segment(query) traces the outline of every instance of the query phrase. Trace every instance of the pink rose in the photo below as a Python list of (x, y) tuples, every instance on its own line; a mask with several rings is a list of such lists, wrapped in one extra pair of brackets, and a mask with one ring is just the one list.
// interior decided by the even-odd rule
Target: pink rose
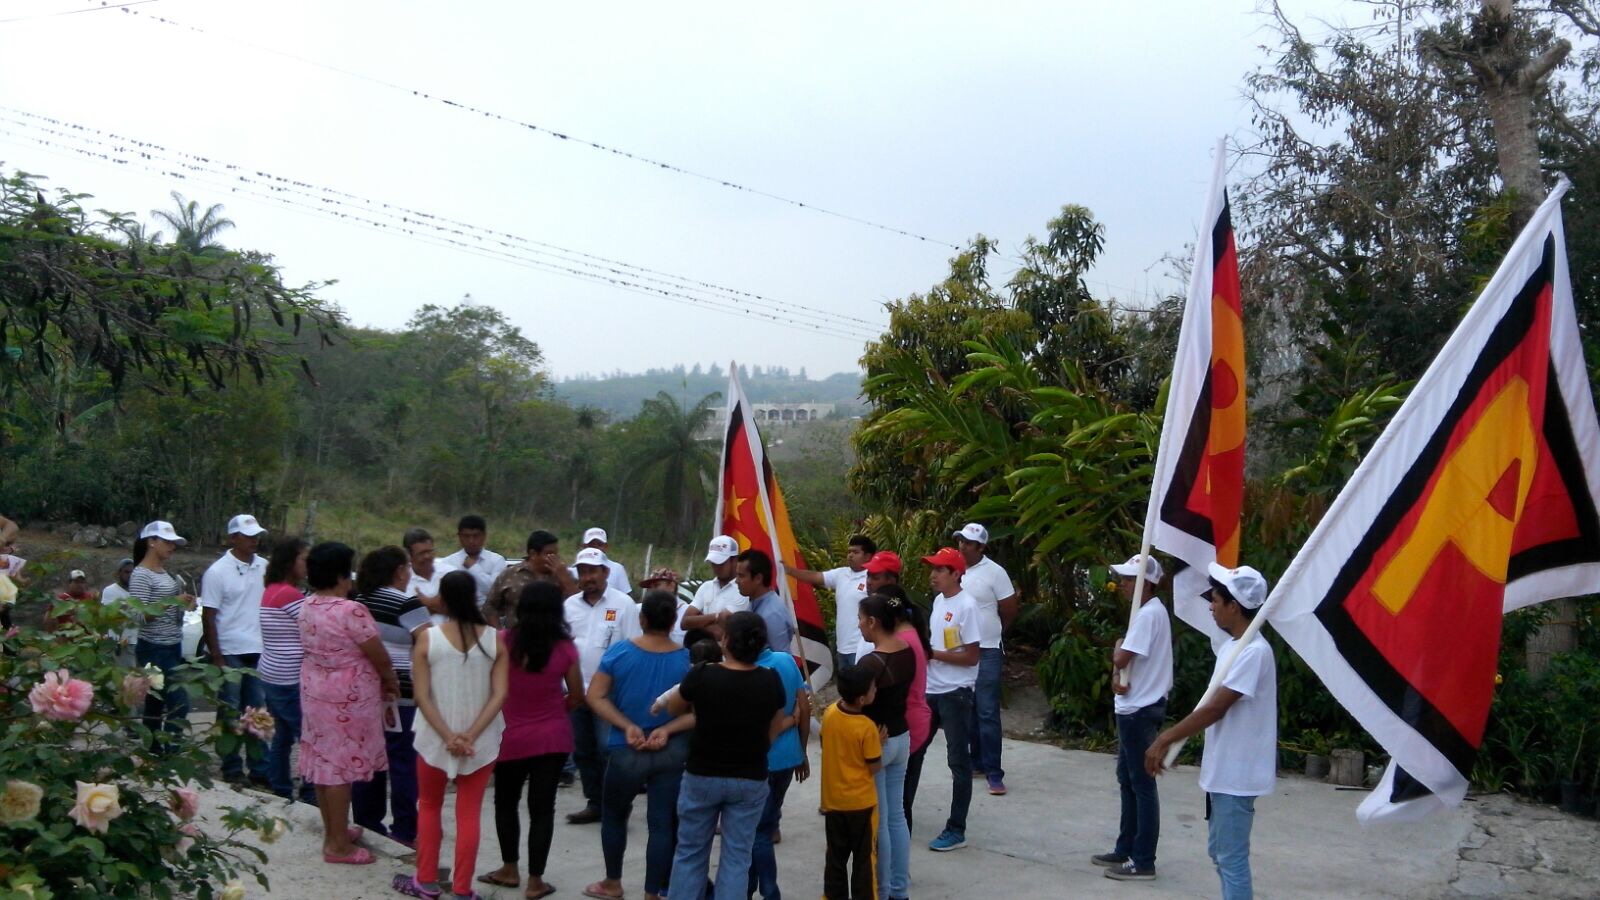
[(194, 818), (198, 814), (199, 796), (196, 791), (188, 788), (178, 788), (173, 791), (169, 801), (169, 807), (180, 820), (187, 821)]
[(263, 741), (271, 742), (275, 729), (275, 721), (269, 711), (263, 708), (249, 706), (244, 709), (241, 718), (241, 726), (243, 731)]
[(71, 678), (66, 669), (46, 674), (43, 681), (29, 692), (29, 700), (35, 713), (60, 721), (73, 721), (81, 718), (90, 708), (93, 697), (93, 688), (88, 682)]
[(193, 846), (196, 838), (201, 835), (200, 829), (191, 821), (180, 826), (179, 830), (184, 836), (177, 842), (176, 851), (181, 856), (186, 855)]
[(79, 781), (77, 785), (77, 801), (67, 815), (85, 829), (104, 834), (108, 829), (110, 821), (122, 815), (123, 811), (120, 805), (120, 790), (115, 785), (86, 783)]
[(138, 672), (129, 671), (124, 677), (121, 684), (120, 697), (123, 704), (130, 708), (137, 708), (143, 705), (152, 685), (149, 678)]

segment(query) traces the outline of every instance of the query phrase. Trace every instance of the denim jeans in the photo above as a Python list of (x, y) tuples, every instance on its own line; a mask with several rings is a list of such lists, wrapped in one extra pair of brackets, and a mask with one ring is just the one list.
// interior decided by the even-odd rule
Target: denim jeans
[(753, 896), (758, 889), (765, 900), (779, 900), (781, 894), (777, 881), (777, 865), (772, 837), (781, 822), (782, 806), (795, 774), (794, 767), (770, 772), (767, 780), (769, 791), (755, 834), (747, 896)]
[[(375, 772), (370, 781), (354, 783), (351, 808), (355, 824), (405, 843), (414, 843), (417, 838), (418, 810), (418, 788), (413, 726), (417, 708), (403, 704), (399, 708), (402, 730), (397, 732), (384, 730), (389, 770)], [(391, 823), (386, 827), (383, 822), (386, 804), (391, 817)]]
[(606, 765), (606, 746), (609, 738), (610, 726), (605, 720), (595, 716), (589, 706), (582, 706), (570, 711), (569, 718), (574, 736), (573, 758), (578, 769), (586, 805), (591, 809), (600, 810)]
[[(291, 763), (292, 752), (300, 737), (301, 725), (300, 685), (279, 685), (262, 682), (261, 686), (266, 707), (274, 719), (274, 734), (267, 756), (267, 777), (274, 793), (283, 798), (294, 798), (294, 784)], [(301, 786), (300, 797), (302, 802), (315, 804), (314, 787), (307, 781)]]
[(977, 680), (974, 692), (974, 709), (969, 721), (969, 752), (974, 768), (981, 770), (991, 777), (1004, 778), (1001, 756), (1002, 750), (1001, 694), (1004, 653), (1001, 648), (981, 648)]
[(721, 829), (721, 852), (712, 900), (747, 900), (748, 875), (754, 837), (769, 791), (767, 780), (701, 776), (686, 772), (683, 778), (678, 801), (679, 830), (670, 883), (669, 900), (701, 900), (705, 897), (713, 834), (720, 817)]
[(908, 833), (913, 827), (914, 804), (920, 780), (923, 764), (931, 743), (931, 736), (929, 741), (911, 753), (906, 769), (903, 798), (903, 805)]
[(1121, 793), (1121, 812), (1119, 833), (1113, 853), (1130, 858), (1139, 870), (1154, 869), (1160, 826), (1159, 802), (1156, 778), (1148, 774), (1144, 765), (1144, 757), (1165, 719), (1166, 703), (1164, 699), (1134, 712), (1115, 715), (1118, 737), (1118, 749), (1116, 773)]
[(877, 869), (880, 892), (885, 898), (905, 898), (909, 896), (910, 833), (904, 805), (906, 775), (910, 757), (910, 733), (906, 732), (889, 738), (882, 745), (882, 766), (875, 776), (878, 799)]
[(135, 646), (135, 662), (140, 668), (152, 664), (164, 674), (164, 685), (162, 691), (152, 690), (146, 696), (143, 713), (143, 723), (151, 732), (158, 750), (164, 744), (159, 735), (160, 731), (176, 734), (188, 728), (187, 718), (190, 706), (187, 692), (182, 685), (182, 678), (176, 674), (176, 669), (184, 663), (181, 642), (167, 645), (138, 640)]
[(947, 760), (953, 778), (951, 806), (945, 829), (964, 835), (971, 798), (972, 763), (969, 754), (969, 726), (972, 719), (974, 704), (974, 692), (968, 688), (960, 688), (947, 693), (926, 695), (932, 715), (930, 735), (935, 735), (942, 728), (945, 732)]
[(688, 755), (689, 733), (675, 734), (661, 751), (638, 751), (626, 746), (610, 749), (605, 770), (602, 804), (601, 841), (607, 879), (621, 879), (623, 872), (623, 859), (626, 851), (628, 823), (635, 799), (641, 786), (645, 788), (647, 801), (647, 846), (643, 891), (648, 894), (659, 894), (665, 891), (671, 872), (676, 841), (675, 830), (676, 809), (685, 762)]
[[(240, 711), (247, 707), (264, 708), (265, 702), (261, 681), (253, 674), (245, 674), (237, 683), (225, 681), (218, 695), (218, 717), (225, 724), (236, 722)], [(251, 777), (259, 779), (268, 779), (268, 754), (246, 742), (232, 754), (219, 754), (222, 774), (225, 779), (237, 778), (243, 774), (245, 765), (242, 757), (247, 759)], [(260, 654), (235, 654), (223, 656), (225, 668), (255, 670)]]
[(1249, 841), (1253, 818), (1255, 797), (1208, 793), (1209, 826), (1208, 831), (1208, 852), (1220, 876), (1223, 900), (1250, 900), (1253, 896), (1252, 881), (1249, 863)]

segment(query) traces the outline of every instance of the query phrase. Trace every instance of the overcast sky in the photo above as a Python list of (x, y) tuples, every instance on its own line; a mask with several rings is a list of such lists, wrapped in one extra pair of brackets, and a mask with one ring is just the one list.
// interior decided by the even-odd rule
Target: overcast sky
[[(158, 0), (130, 8), (0, 22), (0, 105), (539, 241), (750, 292), (829, 314), (829, 325), (859, 334), (887, 322), (882, 302), (927, 288), (941, 277), (952, 250), (687, 177), (245, 45), (244, 41), (482, 108), (782, 196), (957, 244), (984, 232), (1010, 253), (1067, 202), (1087, 205), (1107, 228), (1107, 249), (1090, 285), (1100, 294), (1131, 300), (1178, 288), (1161, 259), (1192, 240), (1216, 137), (1249, 128), (1239, 86), (1269, 37), (1253, 0), (1117, 3), (818, 3), (784, 7), (748, 3), (600, 3)], [(50, 184), (96, 194), (95, 205), (147, 215), (175, 188), (204, 203), (221, 202), (239, 226), (223, 242), (275, 253), (289, 280), (338, 279), (326, 292), (359, 324), (397, 328), (423, 303), (451, 304), (466, 294), (505, 313), (541, 346), (556, 376), (717, 360), (805, 368), (814, 376), (857, 367), (861, 340), (678, 302), (428, 244), (199, 183), (38, 146), (8, 110), (0, 113), (0, 167), (50, 175)], [(85, 0), (0, 0), (0, 20), (89, 8)], [(1293, 14), (1363, 15), (1331, 0), (1286, 3)], [(207, 33), (157, 23), (159, 15)]]

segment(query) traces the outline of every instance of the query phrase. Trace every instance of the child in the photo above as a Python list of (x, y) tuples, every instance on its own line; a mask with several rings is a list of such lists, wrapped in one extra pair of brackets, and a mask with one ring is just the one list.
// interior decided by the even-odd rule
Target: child
[[(881, 765), (881, 741), (878, 727), (862, 710), (875, 699), (875, 674), (859, 666), (847, 666), (838, 673), (837, 682), (841, 699), (824, 713), (822, 724), (822, 767), (821, 796), (827, 847), (824, 875), (824, 892), (827, 900), (871, 900), (876, 897), (874, 850), (877, 835), (875, 775)], [(853, 857), (853, 868), (847, 879), (846, 867)]]

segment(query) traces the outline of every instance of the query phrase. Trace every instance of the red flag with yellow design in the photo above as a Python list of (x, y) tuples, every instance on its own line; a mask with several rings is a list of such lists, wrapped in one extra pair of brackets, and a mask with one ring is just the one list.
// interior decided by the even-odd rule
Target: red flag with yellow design
[[(758, 548), (783, 567), (806, 568), (795, 540), (784, 500), (755, 420), (753, 408), (744, 394), (735, 363), (730, 365), (728, 407), (715, 519), (720, 533), (735, 538), (742, 550)], [(791, 577), (780, 577), (774, 586), (786, 603), (796, 627), (796, 640), (790, 651), (799, 659), (813, 687), (822, 687), (832, 675), (832, 663), (821, 613), (812, 588)]]
[(1531, 219), (1495, 275), (1294, 560), (1263, 609), (1269, 621), (1393, 758), (1383, 780), (1359, 811), (1362, 821), (1414, 818), (1461, 801), (1483, 736), (1493, 695), (1503, 613), (1536, 602), (1600, 591), (1600, 433), (1573, 306), (1559, 202), (1565, 181)]

